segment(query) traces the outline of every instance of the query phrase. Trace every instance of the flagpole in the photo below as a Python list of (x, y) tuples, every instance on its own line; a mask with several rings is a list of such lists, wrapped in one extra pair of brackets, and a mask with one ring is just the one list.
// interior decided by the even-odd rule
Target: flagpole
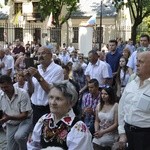
[(100, 29), (99, 42), (99, 50), (101, 51), (102, 37), (102, 10), (103, 0), (101, 0), (100, 7)]

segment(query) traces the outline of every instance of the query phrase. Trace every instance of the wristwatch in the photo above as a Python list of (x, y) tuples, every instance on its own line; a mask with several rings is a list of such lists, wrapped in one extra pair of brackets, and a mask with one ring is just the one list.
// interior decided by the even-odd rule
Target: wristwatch
[(41, 82), (45, 79), (42, 77), (41, 76), (38, 80), (37, 78), (38, 82)]

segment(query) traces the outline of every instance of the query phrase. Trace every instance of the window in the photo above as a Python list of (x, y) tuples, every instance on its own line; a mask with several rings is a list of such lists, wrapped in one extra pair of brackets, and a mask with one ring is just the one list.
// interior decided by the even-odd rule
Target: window
[(73, 31), (74, 35), (73, 39), (73, 43), (78, 43), (78, 36), (79, 32), (78, 29), (80, 28), (76, 27), (73, 27)]
[(5, 5), (7, 5), (8, 1), (9, 0), (5, 0)]
[(14, 6), (14, 13), (17, 14), (18, 14), (18, 13), (20, 10), (22, 14), (22, 3), (15, 3)]
[(20, 39), (20, 41), (23, 41), (23, 28), (15, 28), (15, 39)]
[(0, 27), (0, 41), (4, 41), (4, 28), (2, 27)]
[(33, 6), (33, 13), (39, 13), (39, 9), (40, 11), (39, 6), (39, 2), (32, 2)]
[[(100, 27), (96, 27), (96, 33), (95, 37), (96, 39), (96, 43), (99, 43), (100, 41)], [(101, 43), (103, 43), (103, 27), (101, 27), (101, 35), (102, 33), (101, 38)]]
[(50, 40), (51, 38), (50, 42), (54, 42), (60, 44), (61, 44), (61, 28), (51, 28), (50, 31)]

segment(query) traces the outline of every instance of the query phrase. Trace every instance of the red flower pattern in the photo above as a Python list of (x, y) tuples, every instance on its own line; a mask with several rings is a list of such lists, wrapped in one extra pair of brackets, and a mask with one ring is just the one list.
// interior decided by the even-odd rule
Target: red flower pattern
[(64, 140), (67, 136), (68, 133), (67, 130), (64, 130), (58, 135), (60, 139)]

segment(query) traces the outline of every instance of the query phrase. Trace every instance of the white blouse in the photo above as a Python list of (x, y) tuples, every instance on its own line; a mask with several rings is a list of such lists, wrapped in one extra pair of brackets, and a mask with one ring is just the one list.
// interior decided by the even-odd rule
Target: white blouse
[[(67, 135), (66, 139), (66, 143), (68, 148), (68, 150), (93, 150), (92, 140), (92, 136), (89, 130), (85, 124), (81, 121), (77, 121), (73, 126), (70, 131)], [(36, 124), (34, 128), (32, 136), (30, 141), (27, 142), (27, 149), (30, 150), (40, 150), (41, 148), (40, 141), (41, 143), (41, 134), (42, 130), (43, 122), (45, 119), (54, 119), (54, 116), (51, 112), (50, 114), (42, 116)], [(75, 115), (72, 109), (60, 120), (63, 121), (66, 125), (71, 126), (75, 117)], [(54, 127), (56, 126), (55, 124)], [(50, 148), (49, 146), (48, 149)]]

